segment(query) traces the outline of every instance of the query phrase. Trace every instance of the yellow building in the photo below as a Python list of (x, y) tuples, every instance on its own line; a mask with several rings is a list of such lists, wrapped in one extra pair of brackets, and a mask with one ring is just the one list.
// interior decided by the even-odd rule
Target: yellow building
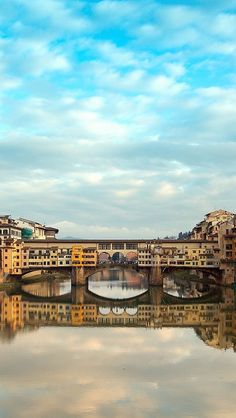
[(138, 247), (138, 264), (140, 267), (163, 266), (204, 267), (219, 267), (219, 259), (218, 254), (219, 252), (218, 243), (213, 241), (212, 242), (202, 241), (195, 242), (186, 240), (187, 241), (176, 241), (173, 243), (167, 242), (163, 242), (155, 244), (143, 244)]
[(83, 267), (81, 266), (92, 267), (97, 265), (97, 252), (96, 247), (92, 247), (86, 248), (81, 245), (73, 245), (72, 248), (72, 254), (71, 256), (72, 266)]
[(81, 267), (83, 264), (83, 247), (80, 245), (73, 245), (72, 248), (72, 254), (71, 256), (72, 266), (76, 266)]
[(21, 275), (22, 273), (23, 248), (23, 244), (22, 241), (18, 240), (7, 240), (4, 245), (1, 249), (1, 266), (3, 274), (6, 275), (10, 274), (15, 275)]

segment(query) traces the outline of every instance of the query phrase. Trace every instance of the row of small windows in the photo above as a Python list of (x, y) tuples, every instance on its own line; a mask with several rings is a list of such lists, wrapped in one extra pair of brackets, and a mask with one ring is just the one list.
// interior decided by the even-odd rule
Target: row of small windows
[(21, 231), (15, 230), (4, 229), (0, 229), (0, 235), (10, 235), (8, 234), (18, 236), (20, 237), (21, 235)]
[(124, 249), (129, 250), (133, 250), (137, 249), (137, 243), (100, 243), (98, 246), (99, 250), (120, 250)]

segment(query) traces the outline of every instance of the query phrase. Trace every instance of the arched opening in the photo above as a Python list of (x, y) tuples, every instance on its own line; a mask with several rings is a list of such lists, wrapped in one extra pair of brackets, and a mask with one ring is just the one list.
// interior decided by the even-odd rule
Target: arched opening
[(111, 312), (111, 308), (109, 307), (99, 307), (99, 313), (102, 315), (107, 315)]
[(113, 306), (112, 311), (115, 315), (120, 315), (124, 313), (124, 308), (118, 307), (114, 307)]
[(132, 251), (131, 250), (128, 254), (127, 252), (126, 258), (128, 263), (131, 264), (136, 264), (138, 261), (138, 256), (136, 252)]
[(105, 264), (110, 263), (110, 257), (109, 253), (105, 252), (100, 252), (98, 258), (99, 264)]
[(128, 307), (130, 308), (126, 308), (125, 310), (128, 315), (132, 316), (137, 314), (138, 310), (138, 308), (136, 307)]
[(126, 262), (126, 258), (123, 253), (119, 252), (115, 252), (112, 256), (112, 262), (115, 263), (120, 264), (124, 264)]

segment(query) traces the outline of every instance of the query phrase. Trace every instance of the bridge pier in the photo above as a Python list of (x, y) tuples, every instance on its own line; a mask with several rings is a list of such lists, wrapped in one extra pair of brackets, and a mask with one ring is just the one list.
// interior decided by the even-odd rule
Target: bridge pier
[(163, 294), (163, 288), (161, 287), (153, 286), (149, 288), (149, 293), (150, 303), (151, 305), (160, 306), (162, 302)]
[(149, 283), (150, 285), (163, 286), (163, 275), (161, 269), (161, 267), (157, 265), (158, 266), (151, 267), (149, 279)]
[(78, 305), (79, 303), (80, 305), (84, 304), (84, 297), (85, 287), (83, 286), (73, 286), (71, 290), (72, 302), (72, 304)]
[(73, 266), (72, 269), (72, 278), (71, 282), (72, 286), (86, 285), (85, 284), (86, 281), (84, 269), (83, 265), (82, 267)]

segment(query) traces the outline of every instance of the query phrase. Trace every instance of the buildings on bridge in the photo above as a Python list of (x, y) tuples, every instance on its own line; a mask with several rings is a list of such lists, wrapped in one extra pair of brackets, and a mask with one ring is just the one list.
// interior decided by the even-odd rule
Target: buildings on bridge
[(176, 266), (189, 267), (215, 267), (215, 268), (219, 267), (219, 262), (218, 255), (219, 251), (217, 242), (211, 241), (194, 241), (187, 240), (183, 241), (164, 241), (159, 243), (141, 244), (138, 250), (138, 265), (145, 267), (152, 265), (153, 266), (157, 266), (159, 265), (165, 267), (171, 266), (172, 267)]
[(98, 261), (98, 255), (97, 246), (95, 245), (87, 247), (83, 247), (82, 245), (72, 245), (71, 254), (71, 265), (77, 267), (83, 267), (81, 266), (89, 267), (93, 267), (97, 265)]
[[(159, 266), (164, 267), (170, 267), (219, 268), (218, 247), (218, 243), (213, 241), (160, 241), (156, 242), (152, 241), (137, 241), (132, 243), (132, 247), (136, 246), (136, 249), (130, 250), (130, 242), (112, 240), (110, 243), (110, 249), (105, 252), (103, 250), (103, 240), (98, 241), (94, 240), (77, 242), (73, 240), (42, 241), (34, 240), (29, 241), (15, 240), (6, 240), (1, 249), (1, 262), (2, 270), (5, 275), (11, 275), (20, 276), (30, 270), (34, 270), (70, 267), (95, 267), (100, 264), (104, 266), (104, 261), (103, 254), (107, 255), (105, 263), (136, 265), (141, 268), (147, 268)], [(117, 252), (117, 244), (123, 249)]]
[[(8, 275), (20, 276), (28, 270), (78, 267), (91, 268), (101, 264), (135, 264), (141, 269), (148, 269), (154, 267), (166, 267), (221, 268), (229, 273), (226, 283), (232, 283), (236, 262), (236, 218), (233, 213), (221, 210), (207, 214), (204, 220), (193, 229), (190, 240), (162, 240), (158, 239), (144, 240), (64, 240), (56, 239), (55, 234), (59, 231), (54, 228), (50, 228), (33, 221), (21, 218), (14, 220), (8, 215), (0, 216), (0, 276), (3, 281)], [(30, 230), (30, 236), (25, 233)], [(26, 234), (27, 240), (23, 235)]]

